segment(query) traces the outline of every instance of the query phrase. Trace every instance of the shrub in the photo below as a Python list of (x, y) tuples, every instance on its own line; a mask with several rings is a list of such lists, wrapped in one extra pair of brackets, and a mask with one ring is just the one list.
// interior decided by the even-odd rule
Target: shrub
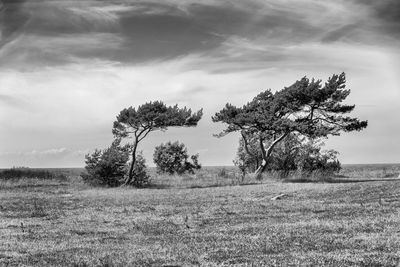
[(198, 162), (198, 154), (190, 156), (192, 162), (188, 162), (189, 155), (187, 154), (187, 150), (184, 144), (177, 141), (173, 143), (169, 142), (165, 144), (162, 144), (156, 147), (154, 152), (153, 159), (157, 167), (157, 172), (162, 173), (175, 174), (173, 173), (182, 174), (186, 172), (193, 174), (195, 169), (196, 170), (201, 168), (201, 166)]
[[(121, 144), (121, 139), (117, 138), (113, 142), (110, 147), (103, 150), (96, 149), (93, 153), (85, 156), (86, 159), (85, 164), (86, 173), (82, 173), (81, 176), (84, 180), (86, 182), (93, 185), (98, 185), (114, 187), (122, 185), (128, 176), (129, 160), (132, 147), (128, 144), (123, 146)], [(136, 159), (133, 171), (135, 178), (131, 183), (127, 184), (139, 187), (143, 186), (148, 183), (149, 177), (147, 173), (146, 162), (141, 152), (137, 152)]]
[[(142, 151), (141, 151), (136, 154), (136, 160), (134, 166), (133, 172), (134, 178), (131, 183), (132, 184), (128, 184), (131, 185), (138, 187), (142, 187), (148, 184), (149, 182), (149, 178), (150, 178), (147, 172), (146, 160), (145, 159), (142, 153)], [(127, 173), (124, 175), (126, 176), (129, 174)]]
[(121, 139), (117, 139), (113, 141), (110, 147), (103, 150), (96, 149), (92, 154), (86, 154), (85, 159), (86, 166), (85, 167), (87, 173), (80, 174), (85, 182), (92, 184), (100, 185), (104, 185), (113, 187), (118, 186), (122, 183), (124, 176), (127, 171), (127, 163), (129, 159), (130, 146), (126, 145), (121, 147)]
[(340, 171), (341, 167), (340, 163), (337, 159), (338, 152), (334, 150), (322, 151), (322, 146), (325, 145), (321, 142), (317, 142), (310, 140), (302, 146), (298, 153), (296, 158), (297, 170), (304, 176), (310, 175), (314, 172), (318, 171), (320, 173), (324, 175), (331, 175)]
[[(322, 150), (324, 143), (319, 140), (311, 139), (292, 134), (286, 137), (282, 142), (276, 145), (275, 149), (269, 158), (268, 164), (266, 168), (270, 173), (278, 173), (280, 177), (287, 177), (291, 172), (295, 171), (302, 176), (310, 175), (314, 172), (323, 173), (327, 175), (331, 175), (336, 172), (340, 171), (341, 167), (340, 163), (337, 159), (338, 152), (333, 150), (325, 151)], [(236, 158), (234, 162), (241, 172), (243, 178), (247, 172), (254, 172), (260, 165), (262, 160), (261, 151), (257, 144), (260, 141), (250, 135), (247, 139), (247, 150), (245, 147), (245, 143), (243, 138), (240, 140)]]

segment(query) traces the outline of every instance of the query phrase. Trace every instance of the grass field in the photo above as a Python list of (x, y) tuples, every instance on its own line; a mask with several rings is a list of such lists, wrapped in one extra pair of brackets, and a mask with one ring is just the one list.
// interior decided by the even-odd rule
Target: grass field
[[(387, 169), (385, 175), (368, 178), (354, 176), (329, 183), (291, 183), (267, 179), (260, 181), (247, 180), (244, 185), (238, 185), (237, 177), (228, 169), (223, 173), (221, 169), (207, 170), (197, 178), (188, 176), (167, 178), (157, 176), (153, 179), (154, 187), (145, 189), (121, 188), (91, 188), (81, 183), (75, 175), (79, 172), (68, 170), (70, 177), (66, 180), (41, 180), (35, 179), (0, 182), (0, 266), (256, 266), (398, 266), (400, 261), (400, 180), (392, 178), (399, 169), (397, 165)], [(286, 194), (283, 198), (275, 201), (270, 198), (279, 194)], [(360, 174), (370, 169), (352, 170), (351, 172)]]

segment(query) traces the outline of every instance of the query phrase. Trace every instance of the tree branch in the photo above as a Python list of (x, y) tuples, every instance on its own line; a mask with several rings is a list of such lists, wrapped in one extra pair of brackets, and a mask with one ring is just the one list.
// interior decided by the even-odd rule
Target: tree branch
[(152, 131), (152, 128), (148, 128), (147, 132), (143, 135), (145, 136), (142, 136), (139, 140), (139, 142), (145, 138), (149, 133), (150, 132)]
[(259, 142), (262, 154), (263, 159), (266, 160), (267, 155), (265, 149), (264, 145), (263, 141), (264, 143), (264, 138), (262, 138), (261, 134), (259, 137)]
[(316, 121), (321, 120), (326, 122), (327, 123), (333, 124), (338, 126), (341, 127), (345, 127), (345, 125), (340, 124), (336, 122), (327, 120), (327, 119), (319, 117), (316, 118), (311, 121)]
[(248, 147), (248, 142), (243, 130), (241, 131), (242, 139), (243, 137), (246, 152), (252, 157), (255, 158), (256, 156), (252, 153), (250, 151)]
[[(266, 151), (264, 148), (264, 152), (266, 155), (266, 157), (269, 157), (274, 147), (289, 134), (289, 132), (285, 132), (287, 133), (282, 134), (279, 138), (275, 139), (268, 148)], [(264, 147), (263, 143), (262, 146), (263, 147)]]

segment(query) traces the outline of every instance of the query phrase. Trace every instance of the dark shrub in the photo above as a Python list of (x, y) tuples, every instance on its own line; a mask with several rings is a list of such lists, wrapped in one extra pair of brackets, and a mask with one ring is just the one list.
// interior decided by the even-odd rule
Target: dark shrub
[(201, 166), (198, 162), (198, 154), (190, 156), (192, 162), (188, 162), (189, 155), (187, 154), (187, 150), (184, 144), (177, 141), (173, 143), (169, 142), (165, 144), (162, 144), (156, 147), (153, 156), (153, 160), (157, 167), (157, 171), (160, 173), (165, 173), (172, 174), (176, 173), (178, 174), (182, 174), (186, 172), (193, 174), (195, 169), (196, 170), (201, 168)]
[[(91, 154), (86, 155), (85, 168), (87, 173), (82, 173), (81, 175), (85, 182), (94, 185), (100, 185), (114, 187), (119, 186), (123, 184), (128, 173), (129, 159), (131, 151), (131, 145), (126, 145), (122, 146), (120, 137), (113, 141), (110, 147), (102, 151), (102, 150), (97, 149)], [(146, 171), (145, 159), (140, 151), (136, 156), (136, 161), (134, 167), (134, 171), (135, 179), (132, 183), (127, 185), (142, 186), (148, 182), (149, 177)]]
[(102, 151), (103, 150), (96, 149), (92, 154), (88, 154), (85, 156), (86, 160), (85, 161), (86, 165), (85, 168), (87, 173), (82, 173), (81, 175), (85, 182), (91, 184), (111, 186), (112, 187), (119, 186), (123, 180), (127, 167), (127, 163), (129, 159), (129, 155), (130, 147), (126, 145), (122, 146), (120, 145), (121, 139), (116, 139), (111, 145), (110, 147)]
[(145, 159), (141, 151), (136, 154), (136, 161), (135, 161), (133, 173), (135, 178), (129, 185), (132, 185), (137, 187), (141, 187), (146, 186), (149, 182), (149, 178), (150, 178), (147, 172), (146, 160)]

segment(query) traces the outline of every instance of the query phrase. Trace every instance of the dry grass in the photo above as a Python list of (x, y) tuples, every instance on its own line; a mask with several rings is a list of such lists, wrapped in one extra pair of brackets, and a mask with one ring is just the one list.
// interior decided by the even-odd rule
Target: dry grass
[(362, 178), (390, 178), (399, 177), (400, 173), (400, 164), (349, 164), (344, 166), (340, 173), (341, 174), (347, 177)]
[[(338, 183), (284, 183), (276, 181), (264, 181), (259, 184), (214, 187), (216, 181), (235, 180), (230, 175), (221, 178), (218, 171), (211, 172), (206, 182), (213, 187), (191, 188), (201, 182), (182, 177), (157, 177), (161, 180), (167, 178), (175, 182), (176, 188), (157, 189), (164, 181), (159, 182), (157, 188), (138, 189), (126, 188), (105, 189), (99, 188), (82, 188), (81, 184), (38, 181), (33, 185), (18, 183), (0, 187), (0, 266), (233, 266), (397, 266), (400, 262), (400, 181), (390, 180)], [(272, 201), (271, 197), (281, 193), (286, 195), (282, 200)]]
[(256, 179), (254, 175), (247, 175), (244, 181), (240, 174), (235, 167), (205, 167), (198, 171), (194, 174), (174, 175), (160, 174), (156, 173), (155, 169), (150, 169), (150, 173), (151, 179), (150, 178), (151, 187), (156, 188), (200, 188), (215, 187), (228, 186), (241, 185), (258, 184), (263, 182)]

